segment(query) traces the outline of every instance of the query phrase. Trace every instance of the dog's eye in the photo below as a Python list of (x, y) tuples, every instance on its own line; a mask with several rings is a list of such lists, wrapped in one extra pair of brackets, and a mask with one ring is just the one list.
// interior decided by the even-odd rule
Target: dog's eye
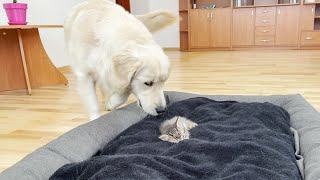
[(146, 82), (144, 83), (145, 85), (150, 87), (153, 86), (154, 82), (150, 81), (152, 82)]

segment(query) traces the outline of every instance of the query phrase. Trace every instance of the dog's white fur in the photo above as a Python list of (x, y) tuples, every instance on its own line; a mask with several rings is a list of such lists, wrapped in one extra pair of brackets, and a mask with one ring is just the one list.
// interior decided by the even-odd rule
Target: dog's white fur
[(101, 88), (106, 97), (106, 109), (113, 110), (125, 102), (131, 93), (135, 95), (144, 111), (152, 115), (157, 115), (159, 111), (163, 111), (166, 105), (163, 89), (164, 83), (168, 78), (170, 70), (170, 62), (160, 46), (154, 41), (151, 33), (160, 30), (176, 21), (176, 17), (173, 13), (166, 11), (161, 11), (155, 12), (145, 15), (134, 17), (118, 5), (107, 0), (89, 0), (78, 5), (72, 9), (65, 21), (65, 38), (67, 51), (72, 61), (72, 67), (78, 81), (79, 94), (83, 99), (85, 105), (89, 112), (90, 118), (92, 121), (100, 116), (100, 112), (96, 94), (95, 87), (97, 85)]

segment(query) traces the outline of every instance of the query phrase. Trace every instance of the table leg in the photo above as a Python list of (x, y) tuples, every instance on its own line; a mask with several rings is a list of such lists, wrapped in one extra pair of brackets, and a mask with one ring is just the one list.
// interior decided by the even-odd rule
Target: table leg
[(26, 61), (24, 50), (23, 44), (22, 40), (21, 31), (20, 29), (17, 29), (19, 42), (20, 48), (21, 57), (23, 65), (24, 72), (27, 85), (27, 89), (30, 96), (32, 94), (31, 89), (31, 87), (29, 77)]

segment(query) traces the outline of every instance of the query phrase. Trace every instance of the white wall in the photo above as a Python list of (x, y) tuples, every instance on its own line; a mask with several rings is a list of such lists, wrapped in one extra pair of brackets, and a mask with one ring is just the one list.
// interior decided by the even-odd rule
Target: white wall
[[(65, 16), (73, 6), (86, 0), (20, 0), (19, 2), (29, 3), (28, 4), (29, 7), (27, 21), (31, 24), (37, 24), (46, 25), (44, 24), (62, 25), (64, 21)], [(70, 63), (65, 53), (64, 48), (64, 43), (63, 28), (59, 29), (40, 29), (40, 35), (44, 46), (49, 56), (55, 65), (58, 67), (69, 65)], [(131, 0), (132, 12), (134, 14), (143, 14), (154, 10), (163, 9), (169, 9), (174, 11), (178, 13), (178, 0)], [(176, 25), (156, 34), (155, 37), (156, 41), (163, 47), (179, 47), (179, 28), (178, 24)], [(2, 4), (5, 3), (12, 2), (12, 0), (0, 0), (1, 5), (0, 9), (0, 25), (7, 25), (7, 18), (4, 9), (2, 8)]]
[[(159, 32), (154, 36), (157, 42), (163, 47), (175, 48), (180, 47), (179, 25), (178, 23), (164, 30)], [(151, 0), (151, 2), (150, 11), (167, 9), (176, 12), (178, 15), (179, 5), (179, 1), (177, 0)]]
[(149, 12), (150, 12), (150, 1), (153, 1), (151, 0), (130, 0), (131, 8), (131, 13), (134, 14), (145, 14)]
[[(163, 9), (171, 10), (177, 13), (178, 15), (179, 7), (179, 0), (131, 0), (131, 4), (132, 14), (142, 14), (153, 11), (158, 10), (165, 10)], [(180, 47), (179, 26), (178, 22), (177, 24), (157, 33), (154, 35), (155, 39), (162, 47), (171, 48), (176, 48)]]

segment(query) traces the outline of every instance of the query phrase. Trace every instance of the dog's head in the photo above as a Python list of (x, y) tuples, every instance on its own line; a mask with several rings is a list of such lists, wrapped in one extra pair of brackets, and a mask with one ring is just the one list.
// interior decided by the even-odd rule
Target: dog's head
[(167, 80), (169, 76), (170, 70), (170, 63), (168, 58), (160, 47), (157, 46), (153, 47), (145, 47), (138, 49), (132, 50), (127, 50), (121, 54), (113, 57), (113, 62), (120, 81), (118, 82), (131, 89), (131, 92), (137, 97), (139, 105), (142, 107), (145, 112), (151, 115), (155, 116), (162, 113), (166, 108), (166, 102), (163, 91), (164, 85)]

